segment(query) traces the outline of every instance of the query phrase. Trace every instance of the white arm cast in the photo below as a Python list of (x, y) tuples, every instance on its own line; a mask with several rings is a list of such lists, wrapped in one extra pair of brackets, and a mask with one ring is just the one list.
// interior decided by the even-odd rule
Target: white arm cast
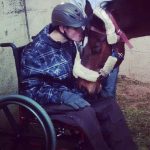
[(103, 21), (105, 24), (106, 32), (107, 36), (107, 40), (109, 44), (113, 44), (117, 42), (118, 38), (117, 34), (115, 32), (115, 28), (111, 20), (105, 11), (105, 10), (99, 7), (96, 7), (93, 12), (96, 16), (103, 20)]

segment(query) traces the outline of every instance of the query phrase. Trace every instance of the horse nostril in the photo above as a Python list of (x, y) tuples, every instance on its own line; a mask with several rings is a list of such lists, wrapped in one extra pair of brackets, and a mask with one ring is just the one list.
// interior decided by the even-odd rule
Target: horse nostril
[(79, 89), (84, 93), (88, 93), (88, 91), (86, 87), (86, 86), (81, 84), (80, 86), (79, 84)]

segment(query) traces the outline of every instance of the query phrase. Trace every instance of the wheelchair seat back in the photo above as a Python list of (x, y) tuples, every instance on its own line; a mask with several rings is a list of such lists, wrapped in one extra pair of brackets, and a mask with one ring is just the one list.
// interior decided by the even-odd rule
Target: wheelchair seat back
[(21, 69), (21, 56), (23, 49), (29, 44), (20, 47), (16, 47), (15, 44), (11, 43), (0, 43), (0, 47), (10, 47), (12, 49), (15, 62), (16, 71), (18, 80), (18, 91), (20, 88), (20, 83), (21, 71), (20, 73)]
[[(82, 149), (81, 146), (83, 142), (84, 144), (84, 136), (82, 132), (78, 128), (65, 124), (67, 123), (62, 123), (61, 121), (57, 120), (53, 120), (53, 121), (55, 125), (56, 134), (57, 138), (63, 137), (62, 138), (66, 136), (66, 132), (68, 136), (68, 130), (69, 132), (69, 137), (73, 135), (73, 137), (77, 137), (77, 140), (79, 137), (78, 146), (78, 150)], [(15, 62), (16, 69), (18, 81), (18, 91), (20, 94), (21, 84), (21, 59), (22, 53), (25, 47), (29, 45), (31, 43), (29, 43), (26, 45), (20, 47), (16, 47), (15, 44), (11, 43), (0, 43), (0, 47), (11, 47), (12, 49)], [(19, 107), (19, 117), (21, 122), (23, 126), (27, 126), (27, 124), (32, 123), (36, 124), (37, 122), (37, 118), (35, 118), (31, 112), (27, 111), (25, 108), (21, 107)]]
[[(20, 87), (21, 75), (21, 57), (23, 50), (26, 46), (30, 44), (30, 43), (26, 45), (20, 47), (16, 47), (16, 45), (12, 43), (0, 43), (0, 47), (10, 47), (12, 50), (14, 58), (16, 71), (18, 80), (18, 91), (20, 95), (20, 88), (21, 86)], [(33, 118), (30, 112), (29, 112), (25, 109), (21, 107), (19, 107), (20, 120), (23, 122), (26, 122), (27, 120), (30, 121), (28, 120), (33, 120)]]

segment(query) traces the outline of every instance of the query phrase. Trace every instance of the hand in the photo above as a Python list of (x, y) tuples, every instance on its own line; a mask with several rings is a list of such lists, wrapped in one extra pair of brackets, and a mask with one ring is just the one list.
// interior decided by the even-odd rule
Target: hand
[(89, 103), (85, 100), (79, 95), (68, 91), (64, 91), (62, 94), (61, 98), (64, 104), (68, 105), (72, 107), (77, 110), (80, 108), (84, 108), (91, 105), (89, 104), (91, 103)]

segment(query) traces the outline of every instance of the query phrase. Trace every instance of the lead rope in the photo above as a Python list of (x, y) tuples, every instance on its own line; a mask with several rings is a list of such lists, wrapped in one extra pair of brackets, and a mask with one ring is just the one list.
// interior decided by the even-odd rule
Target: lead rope
[(127, 45), (129, 48), (130, 49), (134, 48), (133, 47), (133, 46), (128, 39), (126, 35), (119, 27), (116, 21), (112, 15), (111, 13), (107, 12), (107, 13), (112, 21), (116, 29), (116, 32), (122, 39)]

